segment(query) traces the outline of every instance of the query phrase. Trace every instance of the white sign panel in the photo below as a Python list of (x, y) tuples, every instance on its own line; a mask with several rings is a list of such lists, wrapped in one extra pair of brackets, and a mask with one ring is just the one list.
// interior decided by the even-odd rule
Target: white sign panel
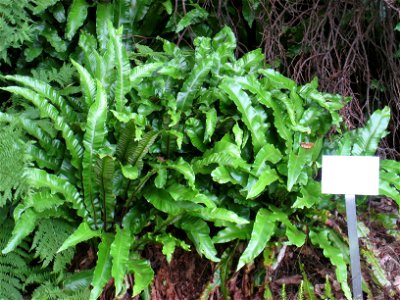
[(367, 156), (322, 156), (322, 193), (327, 194), (371, 195), (378, 195), (379, 191), (379, 157)]

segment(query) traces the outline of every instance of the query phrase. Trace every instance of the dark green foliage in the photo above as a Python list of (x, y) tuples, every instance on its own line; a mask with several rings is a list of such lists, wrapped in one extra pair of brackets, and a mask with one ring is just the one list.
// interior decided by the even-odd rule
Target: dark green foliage
[(38, 257), (42, 263), (42, 268), (46, 268), (53, 261), (53, 271), (56, 273), (65, 272), (66, 267), (71, 261), (74, 254), (73, 249), (69, 249), (61, 253), (57, 254), (58, 250), (67, 237), (73, 232), (73, 227), (68, 223), (62, 220), (53, 218), (51, 219), (43, 219), (38, 222), (38, 226), (33, 239), (31, 248), (35, 251), (35, 257)]
[[(23, 298), (23, 296), (25, 281), (30, 271), (28, 264), (27, 244), (23, 244), (12, 252), (5, 254), (0, 254), (0, 298), (3, 299), (18, 300)], [(4, 248), (10, 236), (13, 226), (13, 222), (7, 218), (0, 221), (0, 247)]]
[[(2, 252), (8, 255), (33, 236), (32, 249), (43, 268), (26, 280), (35, 287), (33, 298), (55, 299), (79, 296), (96, 300), (112, 277), (118, 298), (131, 290), (135, 297), (151, 283), (154, 273), (149, 262), (139, 255), (148, 243), (160, 243), (169, 262), (176, 246), (188, 250), (190, 242), (200, 254), (224, 267), (231, 266), (239, 270), (272, 245), (301, 247), (307, 238), (320, 249), (336, 268), (337, 279), (348, 298), (346, 242), (325, 225), (325, 219), (332, 206), (327, 195), (321, 195), (318, 174), (322, 154), (374, 155), (380, 139), (385, 136), (390, 113), (387, 108), (375, 112), (364, 127), (351, 132), (345, 127), (339, 113), (349, 99), (319, 92), (317, 80), (301, 85), (264, 65), (264, 57), (260, 50), (251, 51), (238, 58), (235, 54), (237, 43), (233, 31), (226, 27), (210, 38), (212, 30), (204, 24), (208, 13), (198, 5), (191, 5), (184, 15), (164, 1), (122, 1), (104, 2), (93, 5), (87, 0), (76, 0), (67, 3), (55, 1), (35, 7), (44, 26), (39, 54), (30, 56), (33, 68), (28, 70), (34, 76), (5, 75), (4, 95), (13, 94), (11, 106), (1, 114), (0, 164), (3, 160), (9, 170), (16, 168), (19, 176), (0, 185), (4, 201), (13, 200), (14, 228)], [(202, 31), (207, 34), (195, 38), (193, 50), (160, 38), (155, 46), (164, 49), (158, 52), (144, 45), (132, 44), (138, 33), (155, 32), (156, 28), (149, 23), (160, 10), (164, 13), (156, 21), (167, 23), (163, 37), (175, 31), (182, 39)], [(73, 247), (82, 242), (89, 242), (97, 251), (96, 266), (91, 270), (70, 274), (65, 270), (74, 253)], [(398, 179), (400, 171), (396, 162), (384, 161), (382, 169), (381, 193), (398, 201)], [(215, 244), (245, 241), (244, 251), (234, 267), (229, 253), (220, 256)], [(244, 8), (249, 26), (254, 20), (255, 5)], [(126, 285), (127, 273), (134, 273), (134, 286)], [(225, 282), (230, 270), (222, 270), (219, 275)], [(62, 24), (60, 32), (48, 25), (53, 23)], [(47, 53), (53, 57), (38, 64)]]
[[(0, 131), (0, 207), (2, 207), (9, 201), (13, 199), (19, 199), (26, 190), (27, 186), (24, 177), (24, 169), (27, 161), (26, 146), (21, 139), (22, 135), (19, 129), (12, 126), (4, 128)], [(4, 115), (0, 111), (0, 125)]]

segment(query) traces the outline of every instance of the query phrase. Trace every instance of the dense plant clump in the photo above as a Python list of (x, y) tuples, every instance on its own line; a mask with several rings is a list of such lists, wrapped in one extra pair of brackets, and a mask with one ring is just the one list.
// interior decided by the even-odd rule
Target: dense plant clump
[[(2, 95), (12, 96), (0, 114), (0, 165), (5, 167), (0, 170), (0, 205), (6, 230), (0, 232), (0, 273), (16, 298), (29, 291), (35, 299), (97, 299), (107, 285), (114, 285), (116, 296), (146, 294), (155, 274), (152, 265), (142, 255), (147, 245), (160, 244), (167, 261), (171, 262), (175, 248), (193, 249), (217, 266), (213, 280), (214, 288), (220, 286), (226, 298), (225, 282), (230, 269), (240, 271), (263, 254), (266, 267), (273, 264), (274, 249), (308, 244), (320, 249), (336, 270), (336, 277), (346, 298), (352, 299), (347, 276), (349, 262), (346, 238), (326, 224), (330, 212), (341, 207), (320, 191), (319, 173), (322, 154), (355, 155), (374, 155), (381, 139), (387, 135), (390, 112), (388, 107), (373, 112), (364, 127), (349, 131), (339, 113), (350, 99), (319, 92), (317, 79), (302, 86), (266, 65), (261, 49), (248, 52), (239, 58), (235, 53), (237, 46), (236, 38), (230, 27), (224, 27), (212, 37), (196, 35), (191, 49), (158, 37), (160, 48), (128, 43), (127, 36), (145, 28), (157, 1), (130, 7), (127, 1), (91, 4), (83, 0), (74, 0), (67, 10), (63, 1), (55, 1), (42, 8), (63, 25), (65, 48), (50, 50), (54, 54), (48, 63), (44, 61), (27, 73), (3, 75)], [(382, 159), (380, 193), (400, 204), (399, 183), (400, 163)], [(209, 15), (197, 4), (180, 20), (170, 19), (165, 32), (191, 30)], [(97, 254), (92, 265), (76, 270), (70, 268), (78, 245), (89, 244)], [(380, 272), (370, 246), (363, 253), (374, 274)], [(311, 294), (312, 287), (305, 274), (300, 291)], [(21, 267), (15, 272), (6, 271), (13, 256)], [(264, 296), (270, 298), (269, 276), (265, 273)], [(245, 246), (238, 259), (233, 260), (237, 242)], [(167, 0), (162, 6), (167, 14), (172, 14), (172, 6)], [(330, 281), (326, 279), (324, 295), (330, 296)], [(64, 18), (54, 12), (56, 6), (65, 13)], [(39, 61), (44, 53), (39, 53), (33, 60)], [(93, 9), (96, 20), (88, 18)], [(212, 292), (206, 289), (203, 298)], [(383, 279), (380, 284), (390, 287)], [(25, 72), (29, 64), (22, 64)], [(371, 294), (371, 286), (364, 289)]]

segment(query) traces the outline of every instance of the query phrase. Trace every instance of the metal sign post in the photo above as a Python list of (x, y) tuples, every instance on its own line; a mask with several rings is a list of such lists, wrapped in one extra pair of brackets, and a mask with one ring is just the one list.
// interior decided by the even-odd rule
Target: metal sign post
[(357, 231), (357, 221), (356, 210), (355, 195), (345, 195), (346, 207), (347, 224), (348, 228), (349, 246), (350, 250), (351, 274), (352, 280), (353, 296), (355, 300), (362, 300), (362, 280), (360, 262), (359, 245)]
[(357, 230), (357, 223), (355, 195), (378, 195), (379, 189), (379, 157), (357, 156), (323, 156), (322, 163), (322, 193), (329, 194), (340, 194), (345, 195), (347, 221), (349, 242), (350, 254), (351, 271), (353, 294), (354, 299), (359, 300), (363, 300), (362, 289), (362, 277), (360, 263), (360, 257)]

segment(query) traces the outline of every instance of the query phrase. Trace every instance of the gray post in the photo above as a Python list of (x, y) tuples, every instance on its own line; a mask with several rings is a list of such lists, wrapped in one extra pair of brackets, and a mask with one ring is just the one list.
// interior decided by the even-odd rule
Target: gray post
[(350, 252), (351, 272), (353, 292), (353, 298), (356, 300), (363, 300), (362, 291), (362, 280), (360, 262), (359, 244), (358, 240), (357, 229), (357, 221), (356, 210), (355, 195), (345, 195), (347, 221), (349, 242)]

